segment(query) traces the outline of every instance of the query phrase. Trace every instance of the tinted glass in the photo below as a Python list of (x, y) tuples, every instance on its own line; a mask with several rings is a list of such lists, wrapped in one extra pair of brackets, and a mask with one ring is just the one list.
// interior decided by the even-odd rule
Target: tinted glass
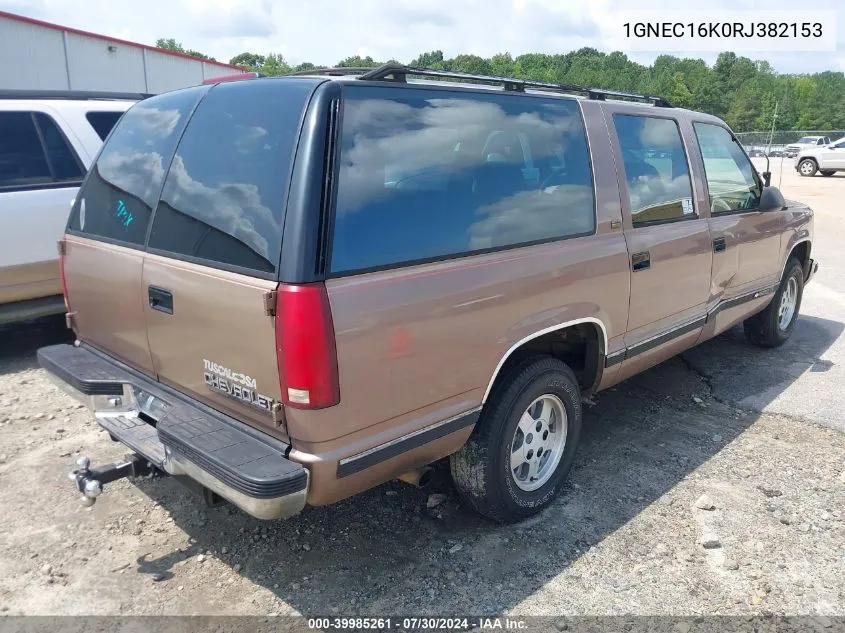
[(674, 120), (661, 118), (614, 114), (614, 122), (622, 152), (627, 189), (634, 225), (669, 221), (695, 216), (688, 165), (678, 126)]
[(268, 272), (275, 271), (280, 254), (283, 211), (302, 114), (315, 84), (311, 79), (280, 79), (224, 83), (215, 86), (197, 108), (178, 148), (157, 209), (148, 247), (214, 262)]
[(91, 235), (104, 237), (134, 244), (143, 244), (152, 210), (157, 200), (165, 174), (180, 136), (195, 105), (208, 88), (203, 87), (172, 92), (142, 101), (131, 108), (120, 120), (93, 167), (72, 211), (69, 228)]
[(588, 149), (579, 106), (572, 100), (410, 89), (349, 87), (344, 107), (340, 168), (330, 269), (338, 273), (454, 255), (545, 240), (592, 233), (595, 227), (594, 193)]
[(728, 131), (720, 126), (700, 123), (693, 124), (702, 153), (710, 198), (711, 212), (715, 214), (722, 212), (753, 209), (758, 206), (761, 192), (760, 186), (754, 175), (754, 168), (739, 146)]
[(80, 183), (84, 174), (84, 170), (74, 151), (69, 145), (61, 131), (51, 117), (43, 113), (37, 112), (35, 116), (42, 135), (47, 154), (47, 159), (54, 181), (59, 182)]
[(100, 138), (104, 140), (120, 118), (124, 112), (120, 111), (113, 112), (107, 111), (93, 111), (86, 113), (86, 118)]
[(0, 188), (15, 187), (15, 188), (52, 182), (52, 177), (37, 130), (30, 112), (0, 112)]

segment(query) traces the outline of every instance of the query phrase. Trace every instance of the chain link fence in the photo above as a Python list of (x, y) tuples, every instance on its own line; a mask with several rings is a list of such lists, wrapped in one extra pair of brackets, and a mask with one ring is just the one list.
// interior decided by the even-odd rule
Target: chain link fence
[(774, 131), (754, 131), (735, 134), (737, 138), (750, 156), (782, 156), (786, 151), (787, 146), (794, 144), (805, 137), (823, 137), (832, 142), (845, 136), (845, 131), (841, 130), (776, 130)]

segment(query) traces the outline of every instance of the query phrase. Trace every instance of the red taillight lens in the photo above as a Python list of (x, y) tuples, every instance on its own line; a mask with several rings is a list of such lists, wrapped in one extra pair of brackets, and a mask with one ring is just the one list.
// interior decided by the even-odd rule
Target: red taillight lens
[(275, 323), (276, 345), (282, 402), (287, 406), (304, 409), (318, 409), (336, 405), (340, 399), (335, 339), (330, 307), (325, 285), (321, 283), (296, 285), (280, 284), (277, 290), (276, 317)]
[(71, 310), (68, 293), (65, 271), (65, 257), (67, 244), (64, 240), (60, 240), (58, 245), (59, 259), (59, 266), (60, 284), (66, 307), (66, 311), (70, 312)]

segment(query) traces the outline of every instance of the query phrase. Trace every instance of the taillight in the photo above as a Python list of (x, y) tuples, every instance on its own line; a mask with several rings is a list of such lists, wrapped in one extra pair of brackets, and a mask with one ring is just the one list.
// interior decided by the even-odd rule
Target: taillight
[(323, 282), (299, 285), (279, 284), (277, 291), (275, 325), (276, 345), (282, 402), (287, 406), (304, 409), (318, 409), (336, 405), (340, 400), (336, 350), (333, 324), (327, 292)]
[(67, 245), (66, 241), (63, 239), (58, 241), (59, 266), (60, 284), (66, 307), (66, 313), (71, 311), (67, 287), (64, 262), (66, 253)]

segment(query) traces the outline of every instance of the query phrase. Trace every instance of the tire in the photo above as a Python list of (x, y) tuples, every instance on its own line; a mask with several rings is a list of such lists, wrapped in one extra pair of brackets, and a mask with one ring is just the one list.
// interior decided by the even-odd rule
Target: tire
[[(564, 362), (549, 356), (540, 356), (528, 360), (515, 367), (493, 393), (485, 405), (478, 423), (465, 446), (450, 458), (452, 478), (461, 497), (480, 514), (502, 523), (516, 522), (538, 513), (550, 504), (559, 493), (572, 465), (580, 433), (582, 416), (579, 384), (571, 369)], [(547, 404), (561, 415), (552, 412), (536, 436), (525, 434), (518, 440), (517, 429), (526, 414), (539, 419), (529, 420), (532, 429), (542, 415), (538, 412)], [(527, 461), (516, 469), (512, 468), (512, 446), (518, 446), (513, 459), (520, 460), (528, 456)], [(526, 469), (536, 463), (539, 467), (536, 480), (529, 477)], [(529, 448), (529, 443), (539, 448), (532, 458), (533, 448)], [(540, 448), (548, 456), (543, 462)]]
[(821, 170), (820, 172), (822, 176), (827, 177), (833, 176), (835, 172), (835, 170)]
[(811, 177), (815, 175), (818, 170), (818, 166), (815, 160), (811, 158), (807, 158), (801, 160), (798, 165), (798, 170), (801, 175), (807, 177)]
[[(761, 312), (745, 320), (743, 325), (746, 336), (751, 343), (760, 347), (773, 348), (781, 345), (789, 339), (798, 317), (803, 293), (803, 268), (796, 258), (790, 256), (782, 280), (770, 304)], [(782, 307), (785, 292), (791, 292), (795, 295), (792, 313), (787, 322), (782, 319)]]

